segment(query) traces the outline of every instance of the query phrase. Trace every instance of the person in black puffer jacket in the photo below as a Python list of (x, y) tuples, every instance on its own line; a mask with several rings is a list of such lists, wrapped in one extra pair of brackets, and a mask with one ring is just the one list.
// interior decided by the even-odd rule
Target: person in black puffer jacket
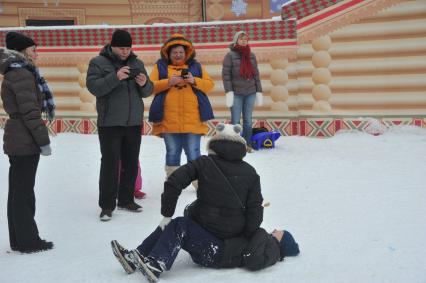
[(25, 34), (11, 31), (6, 34), (6, 49), (0, 49), (0, 72), (3, 76), (1, 87), (1, 97), (5, 111), (9, 116), (4, 127), (3, 144), (4, 153), (9, 156), (9, 189), (7, 207), (7, 212), (10, 246), (12, 250), (24, 253), (30, 253), (48, 250), (53, 248), (53, 243), (40, 238), (38, 228), (35, 220), (36, 206), (36, 201), (34, 189), (37, 170), (40, 159), (40, 155), (47, 156), (51, 155), (50, 139), (47, 128), (42, 118), (42, 112), (48, 114), (49, 119), (54, 119), (54, 108), (53, 97), (44, 79), (40, 74), (36, 64), (38, 55), (35, 42)]
[(174, 214), (178, 198), (182, 190), (188, 186), (193, 180), (198, 180), (197, 200), (189, 207), (188, 216), (219, 239), (223, 239), (240, 236), (249, 237), (258, 229), (263, 220), (263, 198), (261, 192), (260, 178), (253, 167), (242, 159), (246, 154), (246, 142), (240, 135), (241, 125), (228, 125), (220, 123), (216, 128), (216, 135), (210, 139), (207, 145), (208, 156), (203, 156), (182, 166), (171, 174), (164, 184), (164, 191), (161, 198), (161, 213), (164, 217), (159, 226), (163, 229)]

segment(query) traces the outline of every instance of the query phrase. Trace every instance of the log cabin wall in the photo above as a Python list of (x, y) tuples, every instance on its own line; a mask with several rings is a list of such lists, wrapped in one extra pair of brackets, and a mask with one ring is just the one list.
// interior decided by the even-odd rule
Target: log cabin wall
[[(184, 33), (193, 40), (197, 50), (197, 59), (201, 61), (215, 81), (216, 86), (209, 95), (217, 118), (209, 123), (212, 133), (216, 122), (229, 120), (230, 112), (225, 106), (221, 72), (221, 64), (234, 31), (246, 28), (250, 34), (252, 48), (258, 59), (264, 93), (264, 105), (255, 109), (254, 115), (255, 119), (254, 126), (262, 126), (279, 131), (284, 135), (302, 135), (315, 137), (332, 136), (340, 129), (363, 129), (368, 126), (367, 117), (374, 117), (386, 125), (407, 124), (426, 127), (426, 2), (422, 0), (397, 1), (393, 0), (336, 1), (296, 20), (297, 32), (292, 31), (294, 21), (289, 20), (284, 33), (272, 39), (271, 34), (275, 32), (267, 21), (252, 24), (258, 28), (241, 23), (228, 23), (232, 28), (224, 32), (221, 25), (211, 23), (201, 31), (194, 31), (204, 25), (175, 25), (173, 31)], [(58, 107), (58, 119), (50, 128), (52, 132), (71, 132), (96, 133), (96, 112), (94, 108), (94, 98), (84, 87), (88, 61), (96, 55), (101, 45), (108, 42), (113, 28), (101, 27), (105, 32), (87, 33), (77, 29), (73, 36), (54, 35), (57, 45), (45, 48), (40, 57), (41, 69), (54, 92)], [(149, 72), (159, 56), (159, 45), (172, 33), (172, 28), (166, 25), (156, 36), (146, 31), (150, 27), (142, 26), (136, 34), (141, 40), (135, 46), (135, 51), (145, 63)], [(71, 50), (54, 48), (62, 45), (67, 46), (75, 38), (84, 37), (84, 43), (76, 46)], [(49, 40), (34, 31), (37, 41), (48, 44)], [(151, 133), (151, 125), (145, 121), (145, 134)], [(0, 34), (0, 46), (4, 46), (4, 35)], [(4, 125), (6, 117), (0, 117), (0, 126)], [(151, 97), (144, 101), (148, 109)]]
[(342, 28), (336, 27), (335, 31), (313, 39), (307, 43), (300, 44), (298, 48), (297, 76), (299, 102), (299, 110), (303, 111), (316, 110), (336, 114), (360, 114), (375, 115), (396, 114), (426, 115), (426, 43), (426, 1), (403, 1), (374, 15), (365, 17), (350, 25)]

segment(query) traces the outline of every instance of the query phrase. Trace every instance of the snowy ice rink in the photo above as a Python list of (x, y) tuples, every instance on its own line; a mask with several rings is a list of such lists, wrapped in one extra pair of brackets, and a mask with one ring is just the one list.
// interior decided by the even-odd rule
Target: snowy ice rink
[[(250, 272), (243, 269), (216, 270), (201, 268), (192, 263), (188, 255), (182, 251), (170, 272), (163, 273), (160, 282), (284, 282), (289, 283), (330, 282), (426, 282), (426, 130), (408, 126), (393, 128), (382, 136), (374, 136), (361, 132), (341, 133), (330, 139), (317, 139), (302, 137), (280, 137), (274, 150), (264, 150), (250, 154), (244, 159), (255, 167), (260, 175), (264, 198), (272, 204), (265, 211), (263, 226), (267, 229), (284, 228), (292, 232), (301, 249), (300, 256), (288, 259), (260, 272)], [(143, 188), (148, 195), (145, 200), (137, 201), (143, 206), (144, 212), (137, 214), (115, 210), (111, 222), (99, 222), (98, 191), (98, 179), (100, 155), (97, 135), (60, 134), (52, 139), (53, 156), (40, 158), (36, 187), (37, 208), (36, 217), (41, 237), (53, 241), (56, 247), (51, 251), (28, 255), (11, 252), (9, 247), (6, 210), (9, 166), (7, 156), (0, 154), (0, 283), (35, 282), (103, 282), (146, 282), (140, 274), (126, 275), (112, 254), (109, 243), (114, 238), (128, 248), (134, 248), (153, 230), (162, 218), (160, 214), (160, 198), (164, 176), (164, 146), (161, 139), (151, 136), (143, 136), (140, 156), (143, 176)], [(182, 192), (175, 215), (180, 215), (185, 205), (195, 198), (195, 190), (191, 187)], [(203, 138), (203, 150), (206, 142)]]

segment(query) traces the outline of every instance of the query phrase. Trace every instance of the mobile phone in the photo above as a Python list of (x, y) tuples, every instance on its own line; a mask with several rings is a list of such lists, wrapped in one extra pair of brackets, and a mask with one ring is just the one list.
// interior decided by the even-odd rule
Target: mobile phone
[(185, 68), (181, 70), (181, 77), (184, 78), (188, 75), (189, 71), (187, 68)]
[(142, 72), (140, 68), (129, 68), (129, 72), (128, 75), (129, 75), (128, 79), (133, 79)]

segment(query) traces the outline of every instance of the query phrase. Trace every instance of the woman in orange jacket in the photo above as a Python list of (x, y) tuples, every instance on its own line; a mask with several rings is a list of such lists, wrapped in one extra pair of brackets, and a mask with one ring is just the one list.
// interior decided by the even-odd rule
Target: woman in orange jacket
[(200, 144), (201, 136), (207, 134), (208, 128), (206, 124), (207, 120), (214, 118), (211, 106), (206, 94), (214, 87), (214, 83), (200, 63), (195, 60), (195, 51), (191, 42), (179, 34), (174, 34), (164, 44), (161, 49), (161, 57), (153, 68), (150, 78), (154, 84), (154, 92), (155, 96), (150, 109), (149, 120), (154, 123), (153, 133), (163, 138), (166, 146), (166, 161), (165, 168), (167, 177), (180, 166), (182, 149), (184, 151), (188, 161), (194, 160), (200, 156)]

